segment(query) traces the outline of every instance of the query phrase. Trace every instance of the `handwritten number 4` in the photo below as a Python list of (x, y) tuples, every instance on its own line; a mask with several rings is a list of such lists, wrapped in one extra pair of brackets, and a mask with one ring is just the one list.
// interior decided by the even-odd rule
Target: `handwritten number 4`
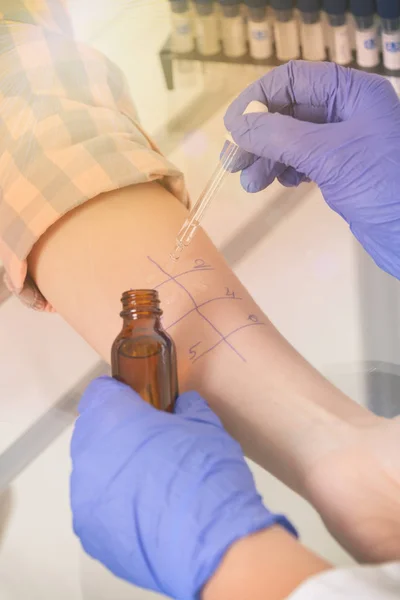
[(226, 292), (226, 297), (235, 298), (236, 296), (235, 297), (235, 292), (233, 291), (229, 291), (231, 290), (227, 287), (225, 288)]

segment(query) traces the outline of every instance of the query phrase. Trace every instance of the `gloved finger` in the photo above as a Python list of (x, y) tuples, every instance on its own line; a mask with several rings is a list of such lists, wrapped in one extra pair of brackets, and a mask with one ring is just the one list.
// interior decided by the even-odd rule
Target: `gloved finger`
[(297, 187), (308, 179), (303, 173), (299, 173), (297, 170), (292, 167), (287, 167), (282, 174), (278, 176), (278, 179), (281, 184), (286, 187)]
[[(318, 183), (315, 176), (321, 157), (339, 146), (348, 136), (347, 123), (326, 124), (322, 125), (300, 121), (294, 118), (277, 114), (256, 113), (244, 115), (236, 120), (234, 128), (231, 132), (233, 138), (238, 145), (247, 151), (262, 157), (293, 167)], [(329, 161), (325, 166), (325, 175), (329, 170)]]
[(175, 414), (180, 415), (192, 421), (201, 422), (215, 425), (223, 429), (223, 426), (219, 418), (211, 409), (205, 400), (196, 392), (191, 391), (183, 394), (177, 399), (175, 406)]
[[(274, 69), (246, 89), (229, 107), (225, 116), (225, 125), (228, 131), (232, 131), (236, 121), (243, 113), (250, 101), (257, 100), (265, 104), (271, 113), (277, 112), (317, 123), (338, 121), (349, 117), (346, 111), (348, 104), (346, 100), (351, 79), (358, 76), (350, 70), (332, 63), (313, 63), (305, 61), (292, 61)], [(296, 114), (297, 108), (301, 114)]]
[(231, 158), (231, 153), (234, 147), (237, 146), (231, 143), (233, 142), (225, 141), (224, 145), (220, 154), (220, 160), (225, 169), (232, 173), (236, 173), (243, 170), (252, 164), (258, 157), (241, 149)]
[(277, 163), (265, 158), (260, 157), (250, 166), (241, 172), (241, 186), (249, 193), (256, 193), (263, 190), (273, 183), (273, 181), (285, 171), (286, 166), (281, 163)]

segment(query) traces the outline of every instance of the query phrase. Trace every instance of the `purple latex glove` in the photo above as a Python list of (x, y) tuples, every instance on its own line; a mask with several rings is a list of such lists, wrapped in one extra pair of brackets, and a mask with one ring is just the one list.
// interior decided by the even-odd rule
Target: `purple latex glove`
[[(328, 205), (345, 219), (356, 237), (381, 268), (400, 279), (400, 102), (391, 84), (382, 77), (338, 66), (332, 63), (311, 63), (300, 61), (293, 61), (275, 69), (247, 88), (230, 106), (225, 117), (226, 126), (239, 146), (254, 155), (254, 160), (241, 174), (242, 185), (248, 192), (257, 192), (268, 186), (277, 177), (283, 185), (294, 186), (309, 178), (318, 184)], [(251, 100), (259, 100), (268, 106), (270, 114), (261, 113), (241, 115)]]
[(100, 561), (116, 575), (134, 584), (185, 600), (197, 598), (200, 590), (213, 574), (230, 545), (238, 539), (278, 523), (295, 534), (294, 530), (285, 518), (269, 512), (263, 505), (240, 447), (224, 429), (220, 421), (200, 396), (194, 392), (183, 394), (177, 401), (175, 414), (164, 413), (151, 407), (127, 386), (110, 378), (100, 378), (89, 386), (80, 404), (80, 413), (73, 436), (71, 450), (73, 469), (71, 480), (71, 500), (75, 530), (85, 550), (94, 558)]

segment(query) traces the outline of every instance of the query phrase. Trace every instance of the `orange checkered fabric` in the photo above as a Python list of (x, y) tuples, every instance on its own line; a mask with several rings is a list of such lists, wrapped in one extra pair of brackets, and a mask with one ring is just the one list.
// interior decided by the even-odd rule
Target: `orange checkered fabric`
[(0, 258), (6, 270), (6, 285), (26, 304), (38, 310), (52, 310), (27, 273), (27, 256), (39, 237), (65, 213), (104, 192), (138, 183), (159, 180), (181, 201), (187, 205), (188, 199), (182, 175), (161, 153), (139, 125), (124, 76), (116, 66), (100, 53), (74, 39), (71, 22), (62, 0), (0, 0)]

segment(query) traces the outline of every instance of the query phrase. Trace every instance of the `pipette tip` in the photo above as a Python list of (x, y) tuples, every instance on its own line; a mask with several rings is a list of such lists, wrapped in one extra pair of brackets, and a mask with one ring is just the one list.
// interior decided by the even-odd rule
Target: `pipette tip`
[(182, 246), (177, 245), (175, 248), (174, 252), (170, 253), (170, 257), (172, 261), (176, 262), (179, 260), (181, 252), (182, 252), (183, 248)]

